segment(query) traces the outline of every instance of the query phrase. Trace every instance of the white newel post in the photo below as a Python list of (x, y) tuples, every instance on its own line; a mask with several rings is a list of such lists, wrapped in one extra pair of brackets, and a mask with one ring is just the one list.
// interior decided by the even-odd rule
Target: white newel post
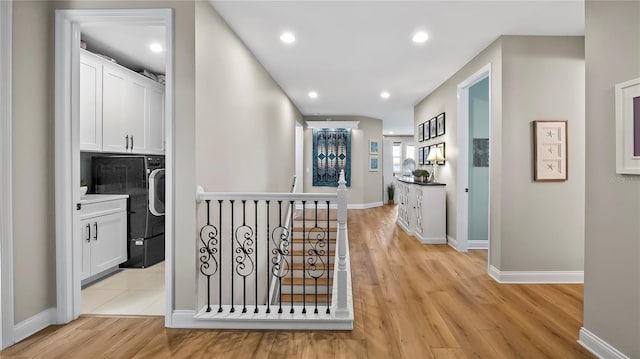
[(338, 234), (337, 238), (338, 242), (338, 258), (337, 289), (337, 302), (336, 317), (349, 317), (349, 312), (347, 302), (347, 270), (346, 253), (347, 251), (345, 238), (346, 238), (347, 204), (347, 190), (344, 172), (342, 169), (338, 182), (339, 184), (337, 192), (338, 202), (337, 216), (338, 222)]

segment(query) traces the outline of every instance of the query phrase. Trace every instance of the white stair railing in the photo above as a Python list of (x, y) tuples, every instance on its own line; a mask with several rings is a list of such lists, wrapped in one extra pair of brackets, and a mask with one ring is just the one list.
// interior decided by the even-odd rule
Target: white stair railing
[[(197, 202), (203, 205), (206, 217), (199, 232), (198, 247), (198, 267), (199, 271), (197, 300), (199, 309), (194, 319), (203, 320), (203, 327), (220, 328), (269, 329), (311, 329), (348, 330), (353, 328), (353, 309), (347, 227), (347, 190), (343, 172), (341, 174), (337, 192), (329, 194), (305, 193), (234, 193), (206, 192), (200, 186), (197, 191)], [(301, 302), (292, 298), (284, 303), (282, 299), (282, 290), (277, 290), (279, 299), (277, 304), (271, 302), (269, 294), (273, 281), (277, 281), (278, 288), (282, 289), (283, 277), (293, 284), (293, 271), (301, 271), (303, 287), (309, 281), (316, 284), (307, 293), (310, 297), (303, 295)], [(293, 222), (293, 210), (298, 203), (315, 214), (310, 219), (309, 228), (304, 230), (302, 242), (296, 238), (296, 244), (302, 246), (302, 251), (296, 249), (296, 256), (302, 256), (302, 262), (294, 263), (294, 239), (292, 227), (285, 222)], [(335, 250), (330, 240), (329, 210), (337, 208), (337, 229)], [(318, 289), (319, 281), (329, 286), (330, 271), (334, 272), (332, 290), (320, 293)], [(324, 211), (327, 217), (320, 220), (318, 213)], [(332, 269), (330, 263), (337, 263)]]

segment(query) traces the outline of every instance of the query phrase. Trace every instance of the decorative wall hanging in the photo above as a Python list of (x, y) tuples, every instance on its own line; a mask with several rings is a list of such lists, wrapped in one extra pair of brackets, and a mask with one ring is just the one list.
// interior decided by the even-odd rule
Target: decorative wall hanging
[(369, 156), (369, 171), (375, 172), (379, 170), (379, 167), (378, 156)]
[(623, 83), (617, 84), (615, 88), (616, 118), (616, 173), (621, 174), (631, 174), (640, 175), (640, 77)]
[(369, 153), (372, 154), (379, 154), (379, 144), (377, 139), (370, 139), (369, 142)]
[(489, 139), (485, 138), (473, 138), (473, 167), (489, 167)]
[(534, 181), (566, 181), (568, 177), (567, 132), (567, 121), (534, 121)]
[(430, 125), (430, 138), (434, 138), (437, 137), (437, 118), (435, 117), (431, 119), (429, 123)]
[(445, 113), (443, 112), (436, 117), (437, 121), (436, 119), (437, 136), (440, 136), (445, 134)]
[(425, 140), (425, 125), (424, 123), (420, 123), (418, 127), (418, 141), (421, 142)]
[(351, 144), (350, 146), (351, 133), (351, 129), (313, 129), (313, 186), (328, 186), (337, 187), (340, 171), (344, 169), (345, 173), (346, 185), (350, 187), (350, 180)]
[(425, 147), (420, 147), (418, 151), (418, 164), (420, 165), (424, 165), (424, 153)]
[[(434, 146), (439, 148), (443, 157), (446, 158), (445, 143), (443, 142), (435, 145)], [(437, 161), (436, 164), (440, 165), (444, 165), (445, 163), (445, 161)]]
[(432, 146), (427, 146), (423, 148), (425, 149), (424, 150), (422, 159), (423, 165), (431, 165), (431, 161), (427, 160), (428, 156), (429, 153)]

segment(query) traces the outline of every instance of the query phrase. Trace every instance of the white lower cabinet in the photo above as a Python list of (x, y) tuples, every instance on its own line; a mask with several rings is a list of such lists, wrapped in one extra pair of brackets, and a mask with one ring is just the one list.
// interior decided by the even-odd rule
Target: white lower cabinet
[(81, 276), (82, 280), (95, 276), (126, 261), (127, 257), (126, 245), (127, 239), (126, 199), (113, 200), (82, 205), (81, 214), (81, 224), (82, 255)]
[(421, 243), (428, 244), (446, 244), (446, 188), (444, 184), (437, 183), (419, 184), (408, 182), (398, 179), (396, 185), (398, 192), (399, 203), (397, 223), (408, 235), (416, 237)]

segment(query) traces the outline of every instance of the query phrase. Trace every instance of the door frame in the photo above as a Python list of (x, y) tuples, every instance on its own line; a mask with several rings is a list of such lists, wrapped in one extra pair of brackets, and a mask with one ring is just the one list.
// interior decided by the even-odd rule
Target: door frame
[(119, 10), (55, 10), (55, 176), (56, 272), (57, 320), (59, 324), (70, 322), (78, 317), (81, 311), (81, 279), (80, 275), (81, 253), (79, 222), (79, 213), (75, 208), (80, 199), (79, 120), (79, 103), (80, 25), (92, 23), (113, 23), (135, 25), (164, 25), (166, 30), (165, 137), (166, 187), (165, 240), (165, 295), (166, 299), (165, 316), (165, 326), (172, 326), (173, 291), (174, 199), (174, 55), (174, 18), (172, 9), (143, 9)]
[(13, 4), (12, 0), (0, 1), (0, 166), (1, 170), (0, 175), (0, 323), (0, 349), (13, 344), (14, 314), (13, 236), (12, 195), (12, 178), (13, 174), (12, 151), (13, 116), (12, 103), (12, 30)]
[[(492, 117), (491, 108), (492, 101), (491, 90), (492, 77), (491, 76), (491, 63), (489, 63), (460, 83), (457, 87), (458, 109), (457, 137), (458, 149), (458, 160), (457, 201), (456, 250), (460, 252), (466, 252), (469, 250), (468, 231), (468, 192), (465, 191), (468, 189), (469, 141), (469, 88), (485, 78), (489, 78), (489, 142), (490, 150), (492, 147), (491, 130), (492, 126), (491, 121)], [(491, 240), (490, 242), (491, 206), (491, 160), (489, 166), (488, 211), (488, 249), (490, 255)]]

